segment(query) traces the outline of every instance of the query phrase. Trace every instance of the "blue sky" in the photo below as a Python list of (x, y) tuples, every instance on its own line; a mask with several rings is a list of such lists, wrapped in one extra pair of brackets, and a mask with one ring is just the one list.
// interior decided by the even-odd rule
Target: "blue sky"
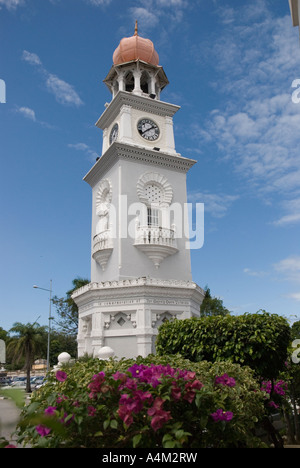
[(221, 298), (234, 315), (263, 309), (294, 319), (300, 315), (300, 104), (292, 101), (292, 82), (300, 77), (300, 53), (298, 28), (292, 28), (288, 0), (134, 0), (0, 0), (0, 78), (6, 82), (6, 103), (0, 103), (1, 164), (0, 296), (1, 300), (0, 327), (7, 330), (17, 321), (47, 323), (49, 298), (46, 291), (33, 289), (34, 283), (48, 290), (52, 278), (54, 295), (64, 296), (76, 276), (90, 277), (91, 189), (82, 179), (92, 166), (102, 147), (102, 133), (94, 125), (111, 96), (103, 82), (112, 64), (112, 55), (121, 38), (133, 35), (135, 19), (139, 24), (139, 34), (153, 41), (170, 83), (161, 95), (161, 99), (182, 106), (174, 118), (176, 150), (183, 155), (198, 161), (188, 174), (189, 201), (205, 203), (205, 240), (202, 249), (192, 251), (193, 278), (201, 287), (209, 286), (213, 295)]

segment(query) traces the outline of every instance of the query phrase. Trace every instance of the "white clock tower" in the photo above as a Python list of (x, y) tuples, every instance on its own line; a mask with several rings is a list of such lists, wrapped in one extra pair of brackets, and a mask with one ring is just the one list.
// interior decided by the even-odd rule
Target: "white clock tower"
[(139, 36), (136, 25), (134, 36), (123, 38), (113, 55), (113, 65), (104, 81), (112, 94), (112, 99), (95, 125), (103, 131), (102, 155), (84, 178), (92, 189), (91, 283), (75, 291), (73, 297), (79, 309), (78, 348), (79, 357), (86, 353), (96, 355), (102, 346), (110, 346), (118, 357), (128, 357), (145, 356), (155, 351), (155, 340), (159, 326), (163, 321), (175, 317), (179, 319), (199, 316), (204, 292), (192, 279), (189, 244), (186, 237), (187, 212), (186, 174), (196, 161), (185, 158), (176, 152), (173, 128), (173, 117), (180, 107), (160, 100), (160, 96), (168, 81), (152, 42)]

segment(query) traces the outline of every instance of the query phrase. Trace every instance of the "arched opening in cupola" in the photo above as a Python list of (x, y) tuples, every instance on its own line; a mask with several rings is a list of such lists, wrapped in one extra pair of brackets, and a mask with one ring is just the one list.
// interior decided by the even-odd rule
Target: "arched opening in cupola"
[(130, 71), (128, 71), (125, 76), (125, 91), (132, 92), (134, 89), (134, 77), (132, 72)]

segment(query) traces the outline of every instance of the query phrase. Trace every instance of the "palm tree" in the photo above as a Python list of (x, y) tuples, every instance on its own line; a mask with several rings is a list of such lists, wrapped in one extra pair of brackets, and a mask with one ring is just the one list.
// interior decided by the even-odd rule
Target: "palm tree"
[(32, 324), (31, 323), (23, 324), (17, 321), (9, 331), (16, 334), (10, 341), (7, 347), (7, 351), (11, 353), (14, 361), (18, 362), (23, 358), (25, 358), (25, 365), (27, 377), (26, 390), (27, 394), (31, 392), (30, 377), (30, 372), (32, 364), (41, 352), (45, 351), (47, 342), (46, 333), (46, 327), (42, 327), (38, 324), (36, 322)]

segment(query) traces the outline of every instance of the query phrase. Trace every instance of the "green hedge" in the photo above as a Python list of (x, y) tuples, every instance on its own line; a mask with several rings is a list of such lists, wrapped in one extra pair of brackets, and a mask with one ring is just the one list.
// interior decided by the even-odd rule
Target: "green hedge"
[(284, 364), (287, 357), (287, 350), (290, 340), (290, 328), (287, 320), (280, 316), (263, 311), (255, 314), (246, 314), (239, 316), (216, 316), (196, 318), (166, 322), (160, 327), (155, 349), (159, 355), (179, 353), (185, 358), (195, 362), (204, 360), (212, 362), (228, 360), (232, 362), (251, 367), (258, 376), (269, 379), (277, 378), (279, 372), (284, 369)]

